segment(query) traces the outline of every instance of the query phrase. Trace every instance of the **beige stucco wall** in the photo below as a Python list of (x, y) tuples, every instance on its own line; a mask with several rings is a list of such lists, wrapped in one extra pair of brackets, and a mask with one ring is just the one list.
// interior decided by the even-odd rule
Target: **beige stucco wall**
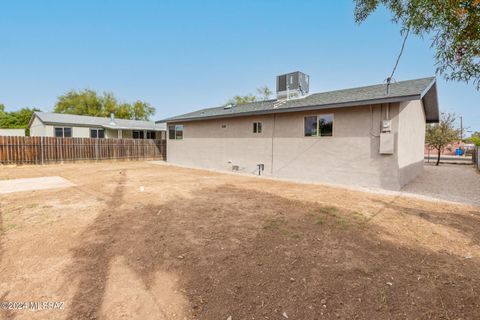
[(413, 178), (422, 172), (423, 172), (424, 154), (425, 134), (425, 115), (423, 105), (420, 100), (401, 103), (400, 106), (399, 127), (398, 134), (398, 160), (400, 185), (404, 185)]
[[(395, 136), (394, 155), (379, 155), (379, 137), (381, 120), (386, 117), (387, 105), (375, 105), (308, 112), (288, 113), (251, 117), (184, 122), (184, 140), (167, 140), (167, 161), (175, 164), (232, 171), (232, 165), (238, 165), (241, 172), (255, 174), (258, 164), (263, 163), (265, 167), (264, 175), (296, 180), (379, 187), (390, 189), (398, 189), (405, 183), (416, 175), (423, 166), (423, 147), (421, 158), (418, 153), (419, 146), (423, 145), (425, 121), (421, 101), (402, 104), (390, 104), (389, 116), (392, 121), (392, 130)], [(334, 137), (304, 137), (304, 116), (319, 114), (334, 114)], [(252, 133), (252, 124), (255, 120), (263, 123), (263, 132), (259, 134)], [(415, 170), (409, 168), (414, 163)], [(410, 148), (416, 149), (412, 154)]]

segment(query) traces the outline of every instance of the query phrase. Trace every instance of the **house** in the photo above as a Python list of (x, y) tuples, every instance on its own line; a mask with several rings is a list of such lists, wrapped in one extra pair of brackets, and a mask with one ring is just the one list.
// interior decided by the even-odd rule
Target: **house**
[(0, 128), (0, 136), (25, 136), (25, 129), (8, 129)]
[(204, 109), (166, 119), (168, 129), (167, 150), (167, 161), (174, 164), (197, 167), (249, 173), (296, 180), (337, 184), (351, 184), (359, 186), (378, 187), (397, 190), (422, 172), (424, 157), (425, 123), (434, 123), (439, 121), (436, 81), (434, 77), (399, 82), (312, 94), (308, 93), (308, 76), (297, 72), (277, 77), (277, 99), (240, 105), (231, 105)]
[(149, 139), (164, 139), (166, 135), (166, 125), (163, 123), (156, 123), (152, 121), (131, 120), (123, 119), (116, 119), (113, 114), (109, 117), (99, 117), (43, 112), (35, 112), (29, 122), (30, 136), (61, 137), (88, 138), (118, 138)]

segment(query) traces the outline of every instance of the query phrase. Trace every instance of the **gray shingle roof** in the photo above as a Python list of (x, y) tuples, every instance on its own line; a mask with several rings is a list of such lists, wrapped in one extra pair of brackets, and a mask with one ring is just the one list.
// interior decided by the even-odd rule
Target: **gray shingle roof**
[(219, 107), (203, 109), (162, 120), (162, 122), (174, 122), (200, 120), (214, 118), (233, 117), (260, 114), (300, 111), (365, 105), (377, 103), (389, 103), (423, 99), (428, 92), (435, 90), (434, 94), (430, 94), (428, 101), (424, 98), (424, 104), (427, 117), (427, 122), (438, 122), (439, 113), (436, 92), (436, 81), (434, 77), (425, 78), (398, 82), (390, 84), (390, 93), (386, 95), (386, 85), (382, 84), (313, 94), (297, 99), (291, 99), (282, 103), (278, 100), (271, 100), (239, 105), (227, 109), (223, 106)]
[(100, 127), (112, 129), (135, 130), (166, 130), (166, 124), (160, 122), (136, 120), (120, 119), (115, 118), (115, 124), (110, 124), (110, 117), (99, 117), (65, 114), (59, 113), (39, 112), (35, 112), (34, 115), (38, 117), (44, 124), (55, 124), (70, 125), (85, 126)]

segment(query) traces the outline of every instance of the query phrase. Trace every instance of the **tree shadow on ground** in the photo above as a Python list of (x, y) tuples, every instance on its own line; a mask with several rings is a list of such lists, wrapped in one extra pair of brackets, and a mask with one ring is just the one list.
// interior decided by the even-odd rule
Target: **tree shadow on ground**
[(146, 206), (140, 209), (112, 210), (122, 204), (126, 177), (124, 172), (107, 206), (80, 237), (81, 245), (73, 250), (73, 263), (66, 272), (78, 285), (67, 319), (92, 319), (99, 318), (112, 258), (121, 256), (142, 280), (148, 290), (157, 271), (169, 271), (178, 275), (182, 291), (189, 300), (189, 316), (193, 319), (226, 319), (229, 315), (236, 319), (259, 318), (280, 318), (284, 312), (292, 319), (332, 318), (357, 319), (419, 318), (423, 319), (480, 318), (480, 269), (478, 259), (463, 260), (451, 254), (404, 247), (378, 237), (385, 231), (368, 223), (361, 214), (330, 206), (288, 199), (264, 192), (243, 189), (228, 185), (212, 189), (200, 189), (191, 198), (181, 198), (161, 204)]

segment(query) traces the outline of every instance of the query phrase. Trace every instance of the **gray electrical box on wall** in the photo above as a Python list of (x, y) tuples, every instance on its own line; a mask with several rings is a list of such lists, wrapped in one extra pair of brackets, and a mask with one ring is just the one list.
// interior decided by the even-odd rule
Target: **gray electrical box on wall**
[(380, 148), (379, 153), (382, 154), (393, 154), (394, 152), (394, 134), (389, 132), (385, 133), (381, 133), (380, 136)]

